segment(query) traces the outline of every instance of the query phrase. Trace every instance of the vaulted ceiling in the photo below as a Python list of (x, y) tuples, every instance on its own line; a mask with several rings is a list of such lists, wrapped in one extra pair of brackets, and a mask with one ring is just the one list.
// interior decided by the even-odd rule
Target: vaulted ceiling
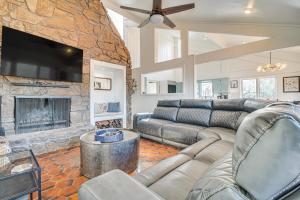
[[(195, 3), (195, 9), (175, 14), (169, 17), (175, 21), (187, 21), (210, 22), (218, 23), (219, 22), (242, 23), (279, 24), (283, 24), (300, 25), (300, 0), (162, 0), (163, 7), (169, 7), (189, 3)], [(152, 8), (152, 0), (110, 0), (119, 5), (124, 5), (149, 10)], [(252, 8), (253, 13), (246, 15), (244, 12), (245, 8)], [(142, 18), (147, 16), (132, 12), (132, 14)]]
[[(222, 40), (228, 40), (234, 43), (243, 43), (235, 46), (229, 45), (222, 49), (218, 49), (214, 51), (195, 55), (195, 63), (201, 63), (238, 57), (255, 53), (291, 47), (300, 45), (300, 0), (162, 0), (163, 7), (167, 7), (179, 5), (187, 3), (195, 3), (195, 9), (168, 16), (177, 24), (176, 29), (192, 31), (200, 33), (204, 33), (208, 36), (215, 38), (216, 33), (246, 36), (251, 36), (255, 39), (249, 42), (232, 37), (228, 39), (222, 37)], [(146, 15), (120, 9), (120, 5), (122, 5), (144, 9), (151, 10), (152, 4), (152, 0), (101, 0), (107, 7), (118, 12), (127, 18), (138, 23), (142, 22), (148, 16)], [(244, 12), (246, 8), (250, 8), (252, 12), (249, 15)], [(145, 27), (143, 32), (151, 30), (151, 25)], [(255, 37), (266, 38), (260, 40)], [(167, 28), (163, 26), (155, 26), (158, 27)]]

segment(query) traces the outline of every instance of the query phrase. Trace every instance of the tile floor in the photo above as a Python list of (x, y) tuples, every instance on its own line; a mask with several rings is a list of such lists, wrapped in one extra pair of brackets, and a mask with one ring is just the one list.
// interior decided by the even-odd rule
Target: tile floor
[[(39, 162), (42, 169), (42, 194), (43, 200), (73, 200), (78, 199), (77, 192), (81, 184), (88, 180), (86, 178), (80, 175), (80, 147), (76, 147), (66, 150), (61, 150), (56, 152), (43, 155), (38, 157)], [(172, 156), (178, 153), (179, 150), (173, 147), (161, 144), (147, 140), (141, 138), (140, 149), (140, 157), (138, 169), (136, 171), (138, 172), (151, 166), (164, 159)], [(133, 175), (137, 172), (135, 172), (130, 175)]]

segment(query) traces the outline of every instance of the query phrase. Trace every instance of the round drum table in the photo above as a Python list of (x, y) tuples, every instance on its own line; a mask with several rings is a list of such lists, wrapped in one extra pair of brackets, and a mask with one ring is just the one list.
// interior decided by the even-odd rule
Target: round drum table
[(125, 138), (121, 141), (112, 143), (103, 143), (95, 141), (95, 132), (83, 134), (80, 138), (81, 164), (81, 174), (89, 178), (92, 178), (114, 169), (119, 169), (124, 171), (127, 173), (133, 172), (137, 167), (138, 163), (139, 151), (139, 145), (140, 137), (137, 133), (127, 130), (122, 130)]

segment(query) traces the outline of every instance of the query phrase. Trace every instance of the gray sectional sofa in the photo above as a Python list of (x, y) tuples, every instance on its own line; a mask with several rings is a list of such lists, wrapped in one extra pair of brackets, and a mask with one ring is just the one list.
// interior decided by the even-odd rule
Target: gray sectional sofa
[[(151, 138), (161, 142), (166, 142), (181, 146), (189, 145), (177, 155), (164, 160), (132, 177), (119, 170), (115, 170), (90, 180), (81, 186), (79, 193), (79, 199), (86, 200), (162, 200), (273, 200), (277, 199), (296, 200), (300, 198), (300, 107), (290, 103), (276, 103), (269, 105), (265, 108), (257, 109), (266, 106), (266, 102), (247, 100), (219, 101), (206, 101), (181, 100), (179, 105), (175, 101), (159, 102), (158, 107), (152, 115), (136, 115), (135, 128), (142, 132), (143, 136)], [(170, 125), (177, 127), (181, 126), (191, 128), (190, 132), (182, 128), (169, 130)], [(175, 113), (177, 108), (177, 115), (163, 116), (165, 112)], [(210, 119), (203, 117), (204, 113), (210, 113)], [(187, 118), (186, 112), (192, 116), (198, 116)], [(174, 133), (174, 137), (170, 137), (170, 133)], [(181, 118), (180, 115), (186, 116)], [(182, 130), (186, 131), (181, 134)]]
[(179, 147), (186, 147), (199, 141), (208, 138), (215, 138), (233, 144), (236, 131), (243, 120), (248, 114), (258, 109), (262, 108), (271, 103), (269, 101), (246, 99), (220, 100), (169, 100), (159, 101), (156, 108), (153, 113), (134, 114), (133, 129), (140, 133), (142, 137)]

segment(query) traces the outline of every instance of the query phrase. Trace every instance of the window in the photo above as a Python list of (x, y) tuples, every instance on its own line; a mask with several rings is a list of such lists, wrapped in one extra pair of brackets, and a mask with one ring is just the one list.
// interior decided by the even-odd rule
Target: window
[(259, 79), (259, 98), (264, 99), (276, 99), (276, 79), (272, 77), (273, 78), (263, 78)]
[(197, 80), (197, 98), (204, 99), (212, 99), (216, 98), (221, 99), (227, 99), (228, 97), (229, 78), (220, 78), (218, 79), (199, 80)]
[(107, 12), (111, 20), (115, 26), (119, 33), (122, 39), (123, 39), (124, 33), (124, 17), (121, 15), (109, 9), (108, 8)]
[(201, 95), (199, 96), (206, 97), (204, 98), (211, 97), (209, 98), (213, 97), (213, 95), (212, 82), (210, 81), (203, 81), (201, 84)]
[(243, 98), (257, 98), (257, 94), (256, 79), (248, 79), (246, 80), (242, 80), (242, 94)]
[(245, 98), (253, 98), (266, 99), (271, 100), (276, 99), (276, 78), (274, 77), (259, 77), (261, 78), (251, 79), (246, 79), (242, 80), (242, 97)]

